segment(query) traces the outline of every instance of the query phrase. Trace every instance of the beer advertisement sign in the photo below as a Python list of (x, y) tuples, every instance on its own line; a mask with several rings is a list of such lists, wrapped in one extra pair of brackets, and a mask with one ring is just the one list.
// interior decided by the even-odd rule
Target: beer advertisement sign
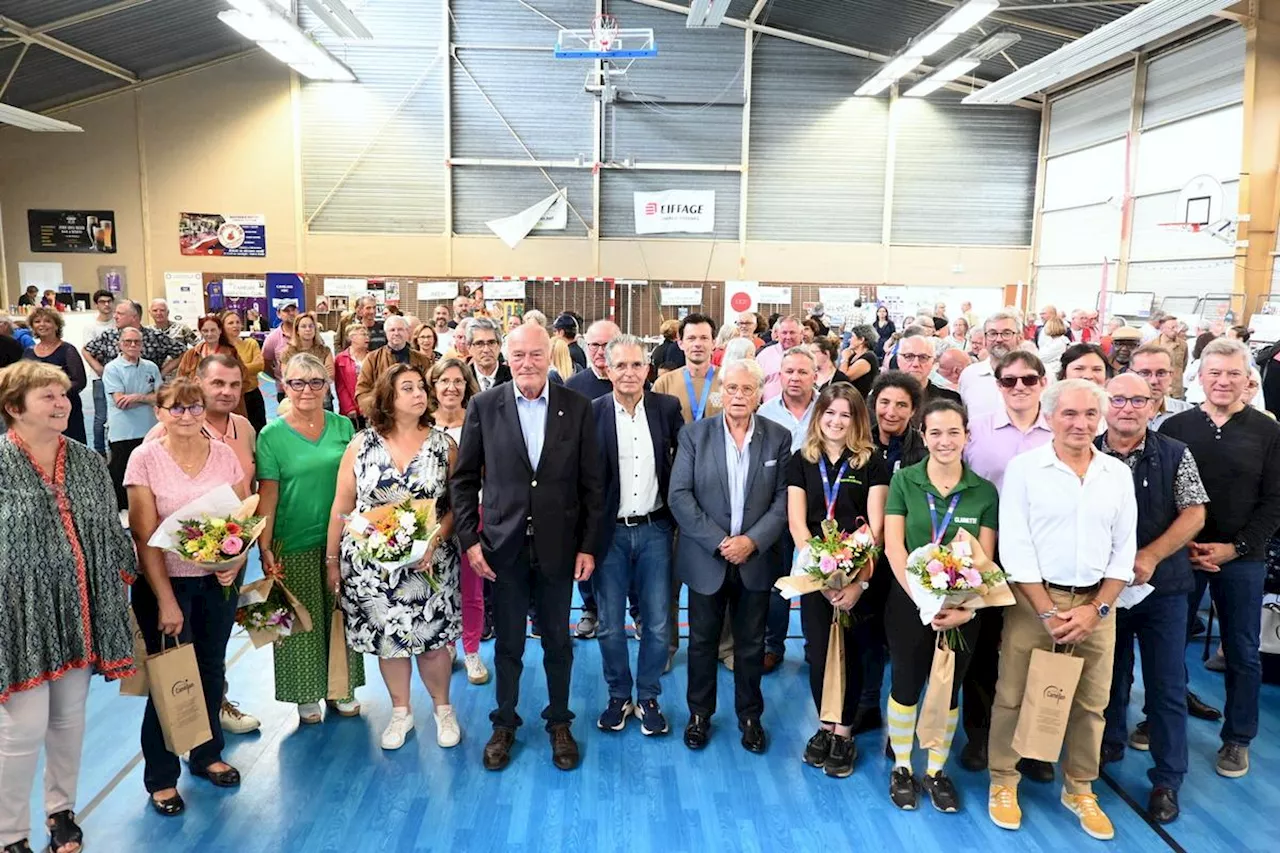
[(44, 210), (30, 209), (28, 213), (30, 248), (33, 253), (116, 253), (115, 224), (116, 218), (113, 211), (105, 210), (86, 211)]

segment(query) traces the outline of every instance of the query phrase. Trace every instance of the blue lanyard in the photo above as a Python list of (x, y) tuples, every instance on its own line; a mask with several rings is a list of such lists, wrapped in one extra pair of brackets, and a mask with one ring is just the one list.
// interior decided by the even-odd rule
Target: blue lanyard
[(843, 462), (837, 473), (835, 483), (830, 483), (828, 477), (828, 469), (825, 454), (819, 459), (819, 466), (822, 477), (822, 485), (826, 507), (826, 519), (834, 519), (835, 506), (841, 485), (841, 481), (848, 469), (848, 461)]
[(701, 398), (695, 405), (695, 392), (692, 377), (686, 368), (684, 375), (685, 381), (694, 421), (700, 420), (704, 415), (709, 398), (715, 372), (714, 366), (707, 373)]
[(931, 518), (931, 527), (932, 541), (935, 545), (939, 544), (946, 530), (950, 524), (961, 495), (957, 493), (953, 495), (940, 527), (937, 519), (936, 506), (933, 494), (926, 492), (927, 501)]

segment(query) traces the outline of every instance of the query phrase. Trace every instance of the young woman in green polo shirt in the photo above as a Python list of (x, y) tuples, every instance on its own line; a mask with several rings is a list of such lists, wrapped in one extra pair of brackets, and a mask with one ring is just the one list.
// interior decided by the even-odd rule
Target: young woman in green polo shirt
[[(900, 809), (915, 809), (921, 783), (938, 811), (955, 812), (960, 807), (955, 787), (943, 771), (958, 719), (958, 692), (978, 637), (973, 611), (945, 608), (929, 624), (921, 625), (919, 610), (909, 595), (905, 577), (909, 553), (931, 542), (950, 543), (960, 528), (975, 536), (986, 553), (994, 555), (998, 513), (997, 492), (993, 484), (974, 473), (961, 460), (969, 436), (965, 408), (951, 401), (937, 400), (925, 407), (922, 425), (929, 456), (921, 463), (900, 469), (892, 478), (885, 514), (885, 551), (898, 583), (892, 585), (886, 609), (886, 622), (893, 681), (886, 715), (895, 762), (890, 781), (890, 798)], [(958, 627), (965, 642), (956, 651), (955, 674), (943, 745), (928, 751), (928, 768), (922, 783), (915, 781), (911, 762), (918, 703), (930, 671), (938, 633)]]

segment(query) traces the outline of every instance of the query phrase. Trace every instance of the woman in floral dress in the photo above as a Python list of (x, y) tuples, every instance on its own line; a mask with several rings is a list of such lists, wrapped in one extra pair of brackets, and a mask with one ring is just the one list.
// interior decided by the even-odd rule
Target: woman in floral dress
[[(329, 584), (339, 591), (346, 620), (348, 645), (354, 651), (378, 656), (380, 669), (392, 699), (393, 716), (381, 739), (383, 749), (399, 749), (414, 726), (410, 698), (413, 658), (434, 703), (438, 745), (451, 748), (461, 740), (460, 729), (449, 698), (450, 650), (461, 634), (461, 597), (458, 548), (452, 537), (454, 523), (445, 492), (457, 450), (445, 433), (430, 428), (435, 399), (424, 370), (415, 364), (395, 365), (376, 382), (374, 408), (368, 415), (371, 427), (360, 432), (348, 446), (339, 470), (339, 480), (329, 528), (329, 554), (341, 548), (340, 568), (330, 563)], [(441, 527), (420, 564), (387, 574), (358, 555), (355, 541), (344, 531), (346, 515), (408, 500), (437, 500), (437, 520)], [(434, 591), (425, 571), (433, 576), (437, 587)]]

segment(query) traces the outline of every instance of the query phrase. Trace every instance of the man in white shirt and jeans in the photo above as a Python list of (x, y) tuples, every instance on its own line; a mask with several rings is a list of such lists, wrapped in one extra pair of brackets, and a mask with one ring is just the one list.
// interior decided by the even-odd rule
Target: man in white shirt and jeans
[(1105, 390), (1090, 382), (1075, 379), (1058, 382), (1045, 390), (1040, 404), (1054, 436), (1051, 443), (1013, 458), (1006, 469), (1000, 503), (1000, 553), (1018, 602), (1006, 610), (999, 674), (989, 736), (989, 816), (1001, 828), (1016, 830), (1022, 825), (1017, 796), (1019, 755), (1012, 746), (1034, 649), (1067, 650), (1084, 660), (1060, 759), (1065, 778), (1061, 802), (1078, 817), (1087, 835), (1104, 841), (1114, 837), (1113, 825), (1099, 807), (1091, 785), (1099, 774), (1100, 752), (1112, 680), (1116, 626), (1111, 611), (1119, 594), (1134, 579), (1137, 510), (1131, 471), (1125, 463), (1096, 450), (1093, 443), (1108, 400)]

